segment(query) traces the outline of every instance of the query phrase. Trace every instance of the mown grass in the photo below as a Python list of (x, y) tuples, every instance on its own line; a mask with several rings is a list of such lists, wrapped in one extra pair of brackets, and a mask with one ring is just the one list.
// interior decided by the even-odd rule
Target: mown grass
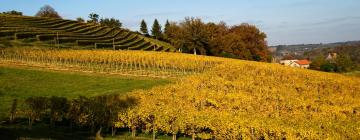
[(20, 108), (22, 103), (26, 98), (36, 96), (59, 96), (71, 98), (75, 98), (81, 96), (85, 96), (89, 97), (94, 96), (110, 94), (125, 94), (135, 89), (147, 89), (157, 85), (161, 85), (169, 83), (169, 80), (164, 79), (144, 78), (127, 77), (114, 75), (92, 74), (71, 72), (31, 69), (23, 67), (0, 66), (0, 120), (7, 119), (13, 99), (18, 99)]
[(161, 41), (148, 37), (143, 38), (147, 41), (151, 42), (158, 45), (163, 46), (165, 48), (170, 48), (170, 50), (171, 52), (176, 51), (176, 47), (175, 49), (171, 44)]
[(360, 70), (356, 71), (354, 71), (346, 73), (343, 74), (349, 76), (359, 77), (360, 79)]

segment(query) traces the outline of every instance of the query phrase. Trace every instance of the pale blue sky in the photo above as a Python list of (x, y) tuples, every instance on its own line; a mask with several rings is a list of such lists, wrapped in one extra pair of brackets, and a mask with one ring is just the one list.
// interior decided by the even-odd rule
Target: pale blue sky
[(268, 35), (267, 41), (272, 45), (284, 44), (321, 43), (355, 40), (360, 40), (360, 0), (101, 0), (6, 0), (0, 0), (0, 11), (16, 10), (21, 11), (26, 15), (34, 15), (42, 5), (48, 4), (55, 8), (63, 18), (72, 19), (79, 17), (87, 18), (88, 14), (92, 12), (98, 13), (101, 17), (113, 17), (121, 20), (126, 28), (134, 30), (138, 30), (140, 20), (145, 19), (148, 23), (149, 27), (152, 23), (155, 17), (163, 24), (167, 18), (171, 21), (180, 21), (187, 17), (199, 17), (206, 21), (210, 21), (215, 22), (224, 21), (230, 25), (239, 24), (245, 22), (256, 25)]

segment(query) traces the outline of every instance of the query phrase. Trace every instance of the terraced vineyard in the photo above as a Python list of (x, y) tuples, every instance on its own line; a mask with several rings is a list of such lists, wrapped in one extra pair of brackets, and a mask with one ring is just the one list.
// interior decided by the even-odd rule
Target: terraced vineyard
[(105, 26), (101, 26), (96, 24), (82, 23), (76, 21), (50, 18), (46, 18), (22, 16), (17, 16), (1, 15), (0, 13), (0, 40), (16, 40), (34, 43), (44, 43), (54, 47), (63, 47), (65, 43), (68, 46), (76, 46), (99, 49), (128, 50), (146, 50), (163, 51), (167, 52), (176, 50), (170, 45), (164, 45), (128, 30), (120, 28), (110, 28)]

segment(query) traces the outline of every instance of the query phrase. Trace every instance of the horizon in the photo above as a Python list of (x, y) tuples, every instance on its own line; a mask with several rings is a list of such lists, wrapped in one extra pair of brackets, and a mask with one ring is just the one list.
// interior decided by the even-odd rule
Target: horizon
[(244, 0), (239, 1), (233, 0), (226, 1), (226, 3), (214, 0), (200, 0), (196, 1), (184, 0), (174, 0), (170, 2), (163, 0), (146, 1), (142, 0), (128, 1), (119, 1), (111, 0), (104, 2), (100, 2), (92, 0), (88, 1), (80, 0), (81, 1), (60, 1), (36, 0), (28, 3), (17, 0), (1, 0), (2, 5), (0, 8), (0, 12), (14, 10), (22, 12), (25, 15), (34, 16), (39, 9), (45, 5), (50, 5), (65, 19), (76, 19), (78, 16), (88, 20), (88, 14), (93, 12), (98, 14), (102, 17), (115, 18), (120, 20), (123, 24), (123, 28), (128, 28), (135, 31), (139, 30), (141, 20), (144, 18), (150, 28), (156, 17), (163, 26), (166, 20), (178, 22), (183, 20), (186, 17), (196, 17), (200, 18), (205, 22), (216, 22), (225, 21), (229, 26), (247, 23), (255, 25), (263, 32), (267, 34), (267, 41), (269, 46), (283, 45), (332, 43), (350, 41), (360, 40), (360, 25), (360, 8), (360, 1), (352, 0), (341, 1), (337, 0), (319, 0), (315, 1), (309, 0), (295, 0), (291, 1), (283, 0), (276, 1), (256, 0), (252, 1)]

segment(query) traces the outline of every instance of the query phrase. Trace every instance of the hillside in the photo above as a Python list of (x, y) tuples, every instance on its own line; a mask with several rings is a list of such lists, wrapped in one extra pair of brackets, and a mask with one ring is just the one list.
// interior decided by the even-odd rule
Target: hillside
[[(159, 130), (174, 134), (180, 133), (208, 139), (212, 138), (223, 139), (325, 139), (339, 139), (344, 138), (359, 139), (360, 117), (359, 111), (360, 103), (360, 79), (335, 74), (331, 74), (307, 70), (289, 68), (278, 65), (235, 60), (225, 60), (223, 64), (215, 66), (212, 70), (199, 75), (191, 76), (180, 80), (175, 84), (155, 88), (149, 91), (136, 91), (132, 95), (140, 100), (140, 104), (119, 117), (118, 127), (135, 125), (126, 121), (131, 120), (140, 123), (135, 126), (141, 128), (141, 125), (149, 125), (148, 131), (154, 131)], [(125, 119), (121, 119), (125, 116), (131, 116)], [(146, 118), (154, 118), (147, 121)]]
[[(169, 82), (167, 80), (163, 79), (146, 78), (128, 77), (109, 75), (91, 74), (62, 71), (52, 71), (39, 69), (35, 69), (30, 67), (16, 67), (9, 65), (0, 65), (0, 121), (4, 120), (10, 109), (13, 99), (18, 98), (19, 104), (23, 104), (24, 100), (29, 97), (40, 96), (49, 97), (53, 95), (70, 98), (76, 98), (80, 96), (94, 97), (95, 96), (117, 94), (125, 94), (135, 89), (147, 89), (156, 85), (162, 85)], [(14, 81), (17, 81), (15, 85)]]
[[(281, 65), (222, 58), (175, 53), (135, 51), (113, 51), (99, 50), (95, 51), (83, 50), (44, 50), (24, 48), (8, 48), (1, 50), (0, 62), (15, 65), (24, 65), (54, 69), (72, 70), (89, 72), (101, 72), (117, 74), (125, 74), (147, 76), (175, 77), (177, 82), (148, 90), (138, 90), (131, 93), (127, 96), (137, 100), (136, 105), (128, 108), (116, 115), (117, 119), (108, 127), (128, 128), (133, 132), (134, 136), (137, 131), (159, 133), (172, 135), (176, 138), (179, 134), (195, 138), (212, 139), (314, 139), (339, 139), (343, 138), (354, 139), (360, 138), (360, 86), (360, 78), (308, 70), (285, 67)], [(91, 119), (84, 122), (78, 122), (83, 126), (94, 127), (91, 122), (95, 121)], [(86, 117), (90, 112), (81, 112), (79, 118)]]
[(175, 51), (175, 49), (169, 44), (153, 40), (125, 29), (119, 28), (111, 28), (95, 24), (85, 23), (81, 23), (76, 21), (51, 18), (47, 18), (23, 16), (4, 15), (0, 14), (0, 46), (39, 46), (63, 48), (83, 48), (92, 49), (135, 50), (139, 50), (170, 51)]
[(276, 57), (282, 57), (288, 55), (292, 55), (302, 57), (304, 57), (304, 53), (319, 50), (331, 49), (333, 48), (343, 46), (349, 46), (356, 45), (360, 44), (360, 41), (348, 41), (346, 42), (327, 43), (325, 44), (306, 44), (288, 45), (284, 45), (272, 46), (268, 47), (272, 50), (272, 54)]

